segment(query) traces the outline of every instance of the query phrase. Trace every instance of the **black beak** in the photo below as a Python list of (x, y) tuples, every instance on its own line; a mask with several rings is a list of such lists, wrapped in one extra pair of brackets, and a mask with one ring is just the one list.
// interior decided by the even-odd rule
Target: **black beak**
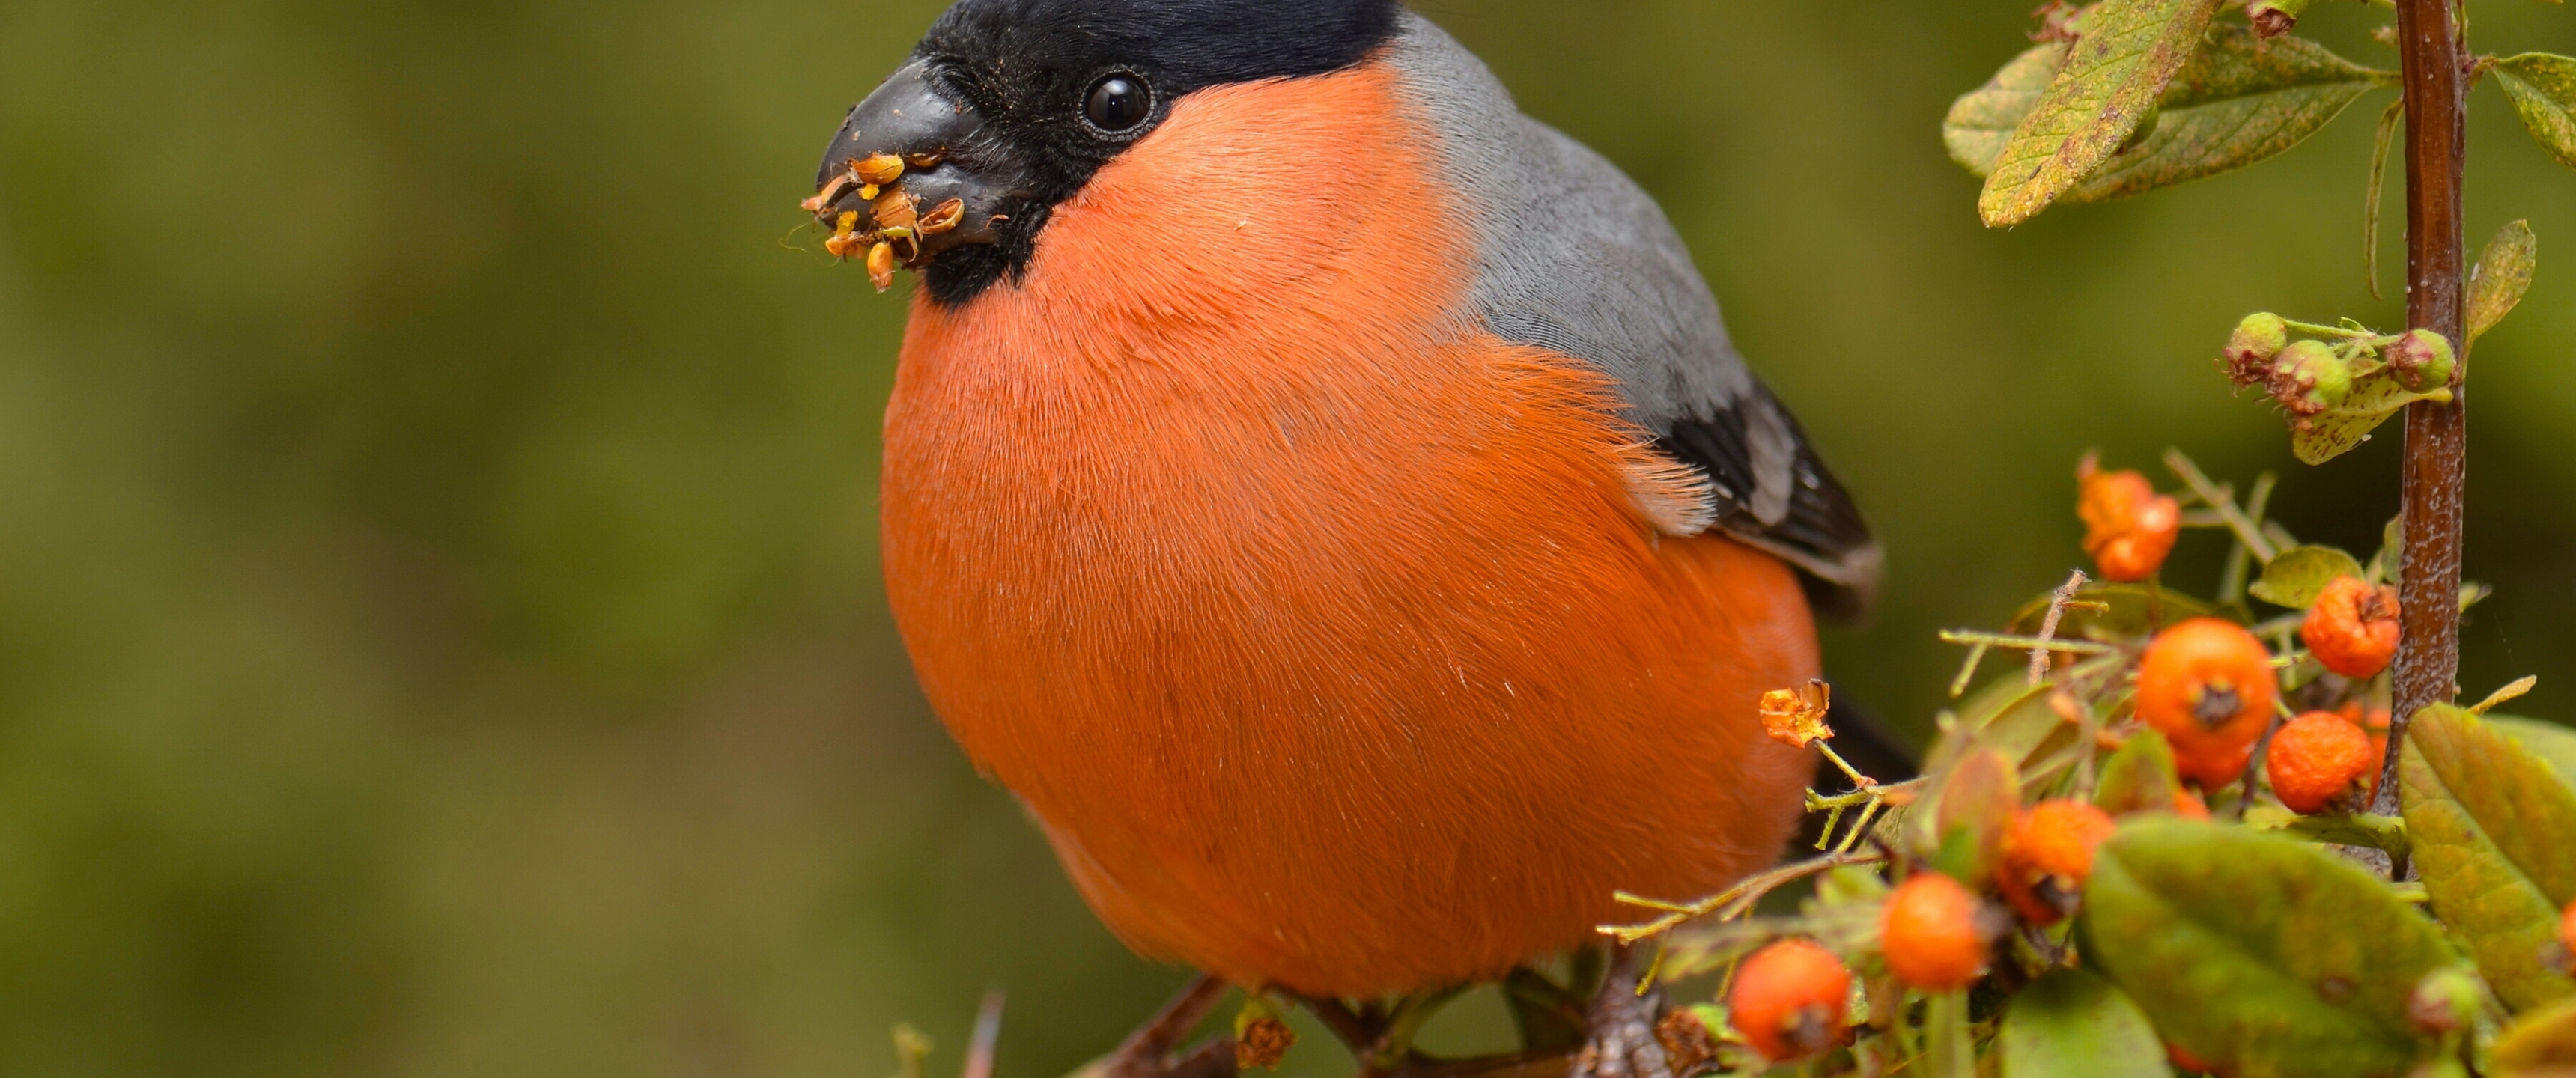
[(927, 61), (915, 60), (896, 72), (852, 111), (830, 144), (817, 175), (818, 193), (803, 205), (834, 233), (826, 248), (842, 258), (866, 253), (880, 289), (889, 283), (894, 263), (920, 269), (945, 251), (966, 245), (998, 243), (1006, 207), (1029, 197), (1023, 171), (1013, 155), (985, 130), (983, 118), (972, 106), (943, 93), (930, 76)]

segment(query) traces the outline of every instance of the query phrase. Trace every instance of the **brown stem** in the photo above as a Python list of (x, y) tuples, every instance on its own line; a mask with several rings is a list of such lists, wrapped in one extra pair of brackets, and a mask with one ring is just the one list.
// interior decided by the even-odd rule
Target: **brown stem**
[[(2465, 395), (2455, 372), (2452, 403), (2416, 402), (2406, 409), (2403, 475), (2402, 642), (2395, 666), (2391, 737), (2374, 810), (2384, 813), (2396, 811), (2399, 750), (2412, 714), (2424, 706), (2450, 700), (2456, 693), (2466, 447)], [(2465, 346), (2464, 305), (2465, 238), (2462, 197), (2465, 162), (2465, 98), (2470, 59), (2454, 16), (2453, 0), (2397, 0), (2406, 124), (2408, 324), (2442, 334), (2457, 346)]]

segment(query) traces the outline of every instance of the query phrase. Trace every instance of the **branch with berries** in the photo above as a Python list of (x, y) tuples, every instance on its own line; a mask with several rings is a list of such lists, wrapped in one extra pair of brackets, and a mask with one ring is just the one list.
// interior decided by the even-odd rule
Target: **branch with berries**
[[(2517, 681), (2475, 708), (2428, 708), (2400, 754), (2396, 813), (2370, 812), (2387, 743), (2400, 600), (2386, 579), (2394, 550), (2360, 558), (2299, 540), (2265, 513), (2270, 483), (2244, 504), (2178, 452), (2167, 460), (2181, 487), (2162, 493), (2145, 474), (2081, 462), (2076, 503), (2099, 582), (2080, 572), (1997, 628), (1944, 633), (1972, 650), (1920, 780), (1882, 784), (1850, 767), (1851, 793), (1809, 796), (1809, 810), (1829, 815), (1819, 853), (1692, 902), (1620, 896), (1653, 917), (1601, 930), (1617, 942), (1661, 948), (1644, 984), (1682, 999), (1713, 977), (1716, 986), (1669, 1021), (1703, 1033), (1692, 1070), (1719, 1073), (1987, 1075), (2248, 1074), (2552, 1073), (2499, 1060), (2565, 1061), (2576, 1023), (2566, 932), (2575, 922), (2576, 732), (2491, 711), (2533, 686)], [(1822, 685), (1772, 692), (1762, 710), (1773, 738), (1835, 757)], [(2192, 529), (2220, 532), (2236, 554), (2218, 595), (2196, 595), (2163, 580), (2164, 561)], [(2030, 652), (2036, 670), (2001, 673), (1972, 692), (1981, 660), (1996, 649)], [(2417, 880), (2389, 883), (2390, 863), (2413, 866)]]

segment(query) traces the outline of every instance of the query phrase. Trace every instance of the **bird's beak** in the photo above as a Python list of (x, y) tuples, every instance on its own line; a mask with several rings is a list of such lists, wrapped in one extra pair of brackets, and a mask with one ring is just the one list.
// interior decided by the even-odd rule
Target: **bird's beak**
[(948, 250), (967, 245), (999, 243), (1005, 207), (1028, 196), (1025, 176), (1014, 156), (985, 130), (983, 118), (974, 108), (943, 93), (929, 75), (927, 61), (915, 60), (902, 68), (853, 109), (830, 143), (817, 176), (817, 193), (802, 205), (833, 233), (825, 247), (840, 258), (864, 256), (880, 291), (890, 285), (897, 265), (920, 270)]

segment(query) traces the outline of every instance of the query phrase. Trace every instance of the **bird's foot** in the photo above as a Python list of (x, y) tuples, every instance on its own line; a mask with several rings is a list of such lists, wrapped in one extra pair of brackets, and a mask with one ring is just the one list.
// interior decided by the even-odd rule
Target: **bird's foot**
[(1586, 1040), (1572, 1063), (1570, 1078), (1677, 1078), (1674, 1057), (1658, 1034), (1663, 1002), (1661, 991), (1637, 992), (1637, 986), (1644, 972), (1642, 959), (1649, 949), (1621, 947), (1613, 957), (1610, 970), (1588, 1006)]
[(1237, 1073), (1235, 1047), (1231, 1037), (1217, 1036), (1185, 1050), (1181, 1040), (1215, 1008), (1229, 988), (1223, 980), (1203, 975), (1184, 988), (1151, 1020), (1131, 1034), (1119, 1047), (1090, 1070), (1100, 1078), (1233, 1078)]

